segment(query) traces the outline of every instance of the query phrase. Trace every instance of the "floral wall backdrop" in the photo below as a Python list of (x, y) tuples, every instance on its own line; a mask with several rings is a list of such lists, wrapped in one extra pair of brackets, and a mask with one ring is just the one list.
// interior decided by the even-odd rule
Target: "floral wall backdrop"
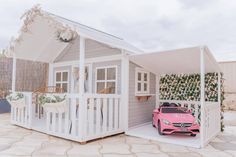
[[(200, 75), (198, 74), (194, 74), (186, 75), (188, 74), (183, 74), (175, 75), (177, 74), (174, 74), (170, 75), (162, 75), (160, 79), (160, 99), (163, 100), (179, 100), (196, 101), (200, 101)], [(218, 73), (209, 73), (205, 74), (205, 101), (217, 102), (218, 100)], [(223, 113), (223, 107), (224, 93), (223, 82), (224, 84), (223, 74), (221, 74), (221, 101), (222, 111)], [(222, 131), (224, 127), (223, 124), (223, 114), (222, 116)]]

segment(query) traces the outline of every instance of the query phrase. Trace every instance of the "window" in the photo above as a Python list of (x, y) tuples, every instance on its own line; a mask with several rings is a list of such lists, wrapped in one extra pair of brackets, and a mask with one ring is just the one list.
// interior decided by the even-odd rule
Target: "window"
[(57, 71), (55, 74), (55, 85), (56, 87), (63, 88), (64, 92), (68, 92), (68, 86), (69, 82), (68, 79), (69, 81), (68, 76), (68, 71)]
[(145, 70), (140, 68), (136, 68), (135, 75), (135, 93), (136, 95), (149, 94), (149, 72), (145, 71)]
[(114, 94), (116, 93), (117, 85), (117, 80), (116, 82), (117, 74), (117, 67), (104, 67), (100, 68), (100, 67), (96, 69), (96, 93), (110, 94)]

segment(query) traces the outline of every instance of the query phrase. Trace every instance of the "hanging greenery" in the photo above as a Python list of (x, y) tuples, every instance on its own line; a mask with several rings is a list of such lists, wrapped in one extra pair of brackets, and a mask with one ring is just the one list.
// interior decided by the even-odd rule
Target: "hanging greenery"
[[(175, 75), (177, 74), (174, 74), (170, 75), (165, 75), (161, 76), (160, 83), (160, 99), (165, 100), (179, 100), (196, 101), (200, 101), (200, 75), (198, 74), (190, 74), (192, 75), (183, 74)], [(218, 100), (218, 73), (209, 73), (205, 74), (205, 101), (217, 102)], [(223, 114), (223, 107), (224, 93), (223, 82), (224, 84), (223, 78), (223, 74), (221, 74), (221, 104), (222, 112)], [(224, 127), (223, 122), (223, 115), (222, 113), (221, 115), (222, 119), (221, 124), (221, 128), (223, 132)]]
[(16, 101), (24, 98), (24, 97), (23, 93), (13, 93), (7, 96), (7, 100), (12, 101)]
[(40, 96), (39, 99), (39, 103), (40, 105), (44, 105), (46, 103), (56, 103), (64, 101), (66, 97), (66, 95), (63, 96), (63, 97), (55, 95), (48, 95), (44, 94)]

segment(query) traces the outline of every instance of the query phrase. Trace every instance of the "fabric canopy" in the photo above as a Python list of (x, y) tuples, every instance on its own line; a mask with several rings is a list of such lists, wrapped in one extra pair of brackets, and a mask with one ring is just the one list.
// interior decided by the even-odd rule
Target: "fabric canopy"
[[(193, 48), (188, 48), (173, 50), (158, 52), (148, 53), (144, 54), (132, 55), (130, 56), (130, 60), (135, 63), (139, 65), (153, 73), (158, 75), (165, 74), (185, 74), (200, 73), (200, 47), (191, 47)], [(218, 64), (215, 59), (212, 55), (207, 47), (203, 47), (204, 49), (204, 60), (205, 72), (220, 72), (220, 69)]]

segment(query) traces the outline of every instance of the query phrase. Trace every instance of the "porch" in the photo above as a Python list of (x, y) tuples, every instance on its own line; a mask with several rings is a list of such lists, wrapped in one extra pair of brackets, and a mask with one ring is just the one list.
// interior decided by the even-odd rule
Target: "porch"
[[(126, 125), (127, 112), (125, 112), (127, 105), (127, 96), (128, 86), (122, 89), (120, 84), (125, 85), (128, 80), (128, 70), (127, 72), (128, 61), (127, 54), (136, 52), (138, 50), (121, 39), (106, 33), (91, 28), (44, 11), (36, 7), (26, 13), (25, 23), (31, 22), (28, 26), (23, 26), (26, 30), (21, 32), (19, 37), (25, 40), (16, 40), (11, 51), (13, 59), (12, 88), (13, 93), (21, 92), (24, 96), (24, 103), (21, 105), (12, 106), (11, 111), (11, 122), (16, 125), (35, 130), (52, 135), (80, 142), (85, 142), (90, 140), (124, 132)], [(16, 58), (49, 63), (48, 76), (46, 86), (61, 89), (53, 92), (42, 91), (38, 93), (34, 92), (17, 91), (15, 86), (17, 77), (16, 75), (17, 65)], [(57, 110), (45, 111), (41, 104), (38, 103), (35, 97), (35, 93), (40, 94), (63, 96), (65, 95), (66, 104), (64, 110)]]

